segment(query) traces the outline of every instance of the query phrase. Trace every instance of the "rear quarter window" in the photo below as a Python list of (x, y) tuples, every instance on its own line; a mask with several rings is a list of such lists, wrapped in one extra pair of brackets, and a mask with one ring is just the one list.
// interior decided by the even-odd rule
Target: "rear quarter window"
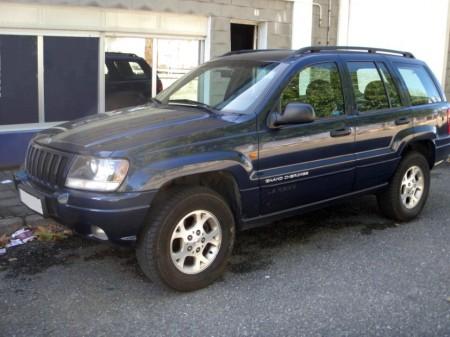
[(441, 97), (435, 83), (431, 77), (427, 69), (423, 65), (403, 64), (397, 64), (398, 70), (407, 88), (412, 105), (419, 105), (436, 103), (442, 101)]
[(123, 60), (116, 60), (112, 62), (117, 70), (119, 76), (121, 80), (130, 80), (147, 79), (151, 75), (146, 73), (142, 65), (137, 62), (133, 61)]

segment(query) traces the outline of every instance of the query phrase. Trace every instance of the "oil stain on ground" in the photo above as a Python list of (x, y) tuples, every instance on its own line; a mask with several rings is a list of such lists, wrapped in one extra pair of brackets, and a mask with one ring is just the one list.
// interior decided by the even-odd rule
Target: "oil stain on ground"
[(8, 249), (7, 254), (0, 256), (0, 271), (6, 271), (5, 278), (16, 278), (22, 276), (38, 274), (53, 266), (69, 264), (80, 256), (76, 250), (99, 244), (97, 242), (85, 240), (78, 237), (72, 237), (59, 241), (46, 242), (37, 241), (33, 241), (21, 246)]
[[(133, 249), (129, 247), (121, 247), (105, 244), (75, 236), (60, 241), (48, 242), (33, 241), (21, 246), (8, 249), (7, 254), (0, 256), (0, 271), (5, 271), (5, 278), (23, 278), (43, 272), (51, 267), (68, 265), (76, 261), (88, 261), (102, 260), (108, 258), (118, 261), (126, 268), (130, 269), (138, 277), (142, 276), (137, 263)], [(90, 247), (94, 249), (86, 249)]]
[(139, 266), (136, 257), (134, 248), (126, 246), (125, 247), (112, 245), (106, 245), (103, 249), (97, 251), (90, 255), (83, 258), (84, 261), (94, 261), (98, 260), (111, 259), (115, 260), (119, 259), (121, 260), (120, 264), (128, 271), (133, 275), (139, 278), (144, 278), (144, 275)]
[(400, 225), (399, 224), (391, 220), (386, 220), (382, 222), (377, 222), (366, 224), (365, 223), (365, 227), (361, 230), (361, 234), (365, 235), (369, 235), (373, 233), (373, 231), (385, 230), (385, 229), (398, 227)]

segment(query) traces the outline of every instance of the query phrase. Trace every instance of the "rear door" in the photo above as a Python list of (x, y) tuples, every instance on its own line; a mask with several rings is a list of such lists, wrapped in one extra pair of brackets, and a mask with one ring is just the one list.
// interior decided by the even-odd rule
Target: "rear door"
[(304, 63), (299, 66), (280, 94), (274, 110), (283, 111), (288, 103), (297, 102), (312, 104), (316, 113), (316, 120), (310, 123), (286, 125), (276, 129), (269, 128), (265, 122), (261, 122), (260, 138), (259, 167), (258, 176), (261, 188), (261, 214), (267, 214), (297, 208), (346, 194), (351, 192), (354, 179), (354, 130), (351, 117), (347, 115), (342, 87), (341, 66), (334, 57), (317, 57), (313, 63)]
[(355, 116), (356, 138), (355, 146), (356, 166), (356, 173), (354, 190), (361, 190), (377, 186), (386, 183), (395, 170), (400, 159), (395, 148), (395, 137), (413, 126), (412, 120), (405, 97), (400, 96), (402, 92), (398, 81), (389, 69), (389, 64), (386, 58), (380, 55), (371, 56), (354, 54), (343, 56), (346, 75), (351, 85), (348, 89), (353, 100), (352, 109)]

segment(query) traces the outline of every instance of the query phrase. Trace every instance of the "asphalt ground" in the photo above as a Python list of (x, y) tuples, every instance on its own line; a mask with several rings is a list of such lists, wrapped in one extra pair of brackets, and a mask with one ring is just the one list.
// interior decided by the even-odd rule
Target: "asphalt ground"
[(0, 258), (0, 336), (316, 336), (450, 336), (450, 164), (443, 164), (432, 171), (432, 186), (429, 200), (421, 216), (410, 223), (398, 224), (379, 215), (375, 197), (369, 196), (335, 205), (313, 213), (277, 222), (265, 227), (238, 234), (236, 247), (227, 272), (220, 280), (208, 288), (191, 293), (179, 293), (158, 287), (147, 280), (139, 270), (133, 250), (105, 245), (74, 237), (58, 242), (33, 242), (10, 250)]

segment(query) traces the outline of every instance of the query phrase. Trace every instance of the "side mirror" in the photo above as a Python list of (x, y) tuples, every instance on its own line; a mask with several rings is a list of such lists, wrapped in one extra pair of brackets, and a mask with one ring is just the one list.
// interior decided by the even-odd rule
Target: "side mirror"
[(281, 114), (277, 112), (272, 113), (269, 124), (270, 126), (275, 128), (281, 125), (307, 123), (313, 122), (315, 119), (315, 112), (313, 107), (309, 104), (293, 102), (287, 105), (285, 109)]

